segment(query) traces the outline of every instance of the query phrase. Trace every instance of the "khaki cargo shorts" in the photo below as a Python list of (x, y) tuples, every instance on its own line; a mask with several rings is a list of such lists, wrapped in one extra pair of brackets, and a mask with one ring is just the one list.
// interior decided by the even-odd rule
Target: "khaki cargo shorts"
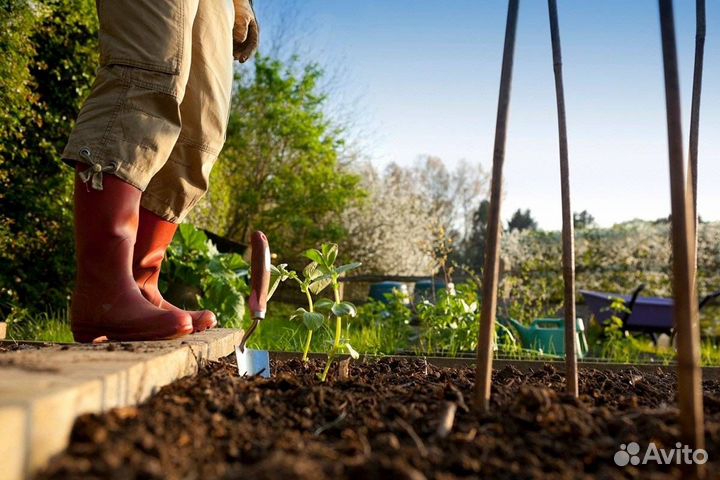
[(112, 174), (143, 191), (142, 206), (171, 222), (180, 222), (207, 190), (210, 171), (224, 143), (229, 114), (233, 76), (233, 39), (234, 9), (232, 0), (96, 0), (100, 25), (100, 67), (90, 95), (82, 108), (63, 155), (64, 160), (84, 163), (91, 166), (79, 174), (91, 188), (102, 189), (102, 174)]

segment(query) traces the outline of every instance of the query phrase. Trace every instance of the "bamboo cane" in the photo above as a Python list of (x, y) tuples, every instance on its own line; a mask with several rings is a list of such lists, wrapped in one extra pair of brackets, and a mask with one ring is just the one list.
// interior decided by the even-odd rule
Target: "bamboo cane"
[[(674, 311), (677, 331), (678, 357), (678, 384), (681, 432), (684, 444), (694, 449), (704, 448), (702, 383), (699, 362), (699, 333), (698, 310), (693, 279), (691, 243), (693, 239), (692, 208), (688, 198), (684, 168), (681, 121), (679, 77), (672, 0), (659, 0), (660, 18), (665, 84), (672, 215), (672, 256)], [(699, 477), (704, 471), (700, 465), (693, 465), (693, 473)]]
[(519, 4), (519, 0), (509, 0), (502, 64), (494, 146), (490, 204), (483, 273), (482, 298), (482, 305), (477, 353), (477, 366), (475, 394), (477, 406), (484, 411), (488, 410), (489, 404), (492, 370), (492, 344), (497, 305), (497, 292), (499, 268), (500, 211), (502, 196), (502, 173), (504, 160), (511, 87), (514, 52)]
[(562, 69), (562, 55), (560, 39), (558, 13), (556, 0), (548, 0), (548, 6), (550, 25), (558, 119), (562, 214), (562, 253), (564, 293), (565, 341), (566, 367), (566, 386), (569, 394), (578, 397), (578, 383), (576, 337), (575, 286), (575, 273), (574, 230), (571, 206), (568, 149), (566, 115)]
[(688, 190), (691, 197), (693, 213), (694, 240), (693, 245), (693, 278), (696, 278), (697, 272), (698, 238), (698, 231), (699, 230), (697, 204), (698, 180), (698, 151), (700, 106), (702, 87), (705, 35), (706, 37), (706, 17), (705, 0), (696, 0), (696, 29), (695, 52), (690, 126), (688, 172)]

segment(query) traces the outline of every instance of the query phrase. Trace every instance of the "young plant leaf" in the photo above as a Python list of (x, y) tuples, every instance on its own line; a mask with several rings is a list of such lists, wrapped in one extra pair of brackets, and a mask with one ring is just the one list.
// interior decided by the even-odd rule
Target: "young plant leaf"
[(296, 272), (287, 270), (287, 264), (281, 264), (277, 266), (271, 265), (271, 270), (270, 285), (268, 293), (268, 299), (270, 299), (278, 287), (280, 283), (285, 281), (291, 278), (297, 278)]
[(281, 282), (282, 281), (283, 281), (282, 277), (276, 276), (271, 276), (271, 280), (267, 296), (268, 301), (271, 298)]
[(283, 264), (273, 265), (270, 266), (271, 271), (271, 274), (279, 276), (285, 276), (292, 272), (287, 270), (287, 263), (281, 263)]
[(353, 263), (343, 265), (336, 268), (335, 271), (338, 275), (342, 274), (355, 269), (359, 268), (362, 264), (357, 262), (353, 262)]
[(208, 251), (208, 239), (205, 233), (190, 224), (181, 224), (178, 228), (181, 240), (187, 250), (193, 250), (205, 253)]
[(241, 255), (231, 253), (223, 256), (222, 258), (222, 262), (226, 269), (237, 271), (240, 270), (246, 269), (250, 266)]
[(323, 314), (315, 312), (307, 312), (307, 311), (303, 313), (303, 322), (305, 326), (309, 330), (314, 331), (319, 329), (323, 325), (325, 318)]
[(318, 300), (315, 304), (315, 309), (317, 310), (330, 311), (335, 302), (331, 300), (326, 298), (323, 298)]
[(356, 360), (359, 358), (359, 354), (348, 342), (344, 342), (344, 347), (352, 358)]
[(305, 309), (301, 307), (300, 307), (290, 316), (290, 320), (293, 320), (297, 318), (301, 318), (305, 319), (303, 317), (305, 313), (310, 313)]
[(337, 303), (334, 303), (332, 307), (332, 313), (338, 317), (346, 316), (355, 317), (357, 313), (356, 307), (350, 302), (341, 302)]
[(305, 279), (313, 280), (317, 278), (323, 274), (319, 271), (317, 262), (313, 261), (306, 266), (303, 270), (303, 275)]
[(222, 273), (224, 273), (226, 269), (218, 256), (211, 258), (207, 265), (207, 270), (211, 273), (215, 275)]
[(323, 255), (326, 261), (325, 265), (330, 268), (334, 263), (337, 257), (338, 253), (338, 244), (322, 244), (322, 251)]
[(316, 249), (310, 249), (304, 252), (305, 256), (314, 262), (319, 265), (325, 265), (325, 259), (322, 253)]
[(315, 294), (318, 294), (327, 287), (332, 284), (332, 277), (328, 275), (323, 275), (323, 276), (318, 278), (318, 279), (311, 283), (310, 287), (310, 291)]

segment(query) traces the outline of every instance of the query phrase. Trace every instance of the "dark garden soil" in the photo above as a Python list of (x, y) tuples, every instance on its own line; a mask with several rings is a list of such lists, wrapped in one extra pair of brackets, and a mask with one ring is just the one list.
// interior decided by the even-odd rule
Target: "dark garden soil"
[[(320, 384), (315, 376), (324, 363), (314, 362), (307, 366), (296, 360), (275, 362), (273, 379), (241, 379), (230, 360), (206, 366), (199, 375), (169, 385), (138, 408), (123, 408), (101, 415), (87, 415), (76, 420), (69, 449), (53, 460), (39, 478), (188, 478), (305, 479), (314, 480), (352, 478), (435, 479), (478, 478), (578, 479), (583, 478), (682, 478), (679, 468), (654, 464), (619, 467), (612, 461), (621, 444), (639, 442), (642, 454), (650, 441), (665, 449), (674, 448), (679, 432), (673, 373), (646, 373), (631, 369), (618, 372), (582, 371), (579, 401), (563, 394), (564, 376), (551, 367), (523, 373), (509, 366), (495, 373), (491, 412), (480, 416), (470, 410), (474, 375), (472, 369), (438, 369), (420, 360), (384, 360), (364, 364), (356, 362), (350, 368), (350, 380)], [(720, 471), (720, 381), (705, 382), (705, 406), (710, 478), (717, 478)], [(458, 408), (453, 428), (444, 439), (437, 433), (442, 413), (451, 402)]]

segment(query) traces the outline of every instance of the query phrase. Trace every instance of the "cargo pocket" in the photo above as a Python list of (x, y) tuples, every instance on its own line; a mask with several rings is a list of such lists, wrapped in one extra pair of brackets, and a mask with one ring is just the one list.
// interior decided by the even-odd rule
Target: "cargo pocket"
[(184, 29), (184, 0), (97, 0), (97, 7), (100, 24), (100, 66), (119, 65), (130, 66), (173, 75), (179, 75), (183, 55)]

